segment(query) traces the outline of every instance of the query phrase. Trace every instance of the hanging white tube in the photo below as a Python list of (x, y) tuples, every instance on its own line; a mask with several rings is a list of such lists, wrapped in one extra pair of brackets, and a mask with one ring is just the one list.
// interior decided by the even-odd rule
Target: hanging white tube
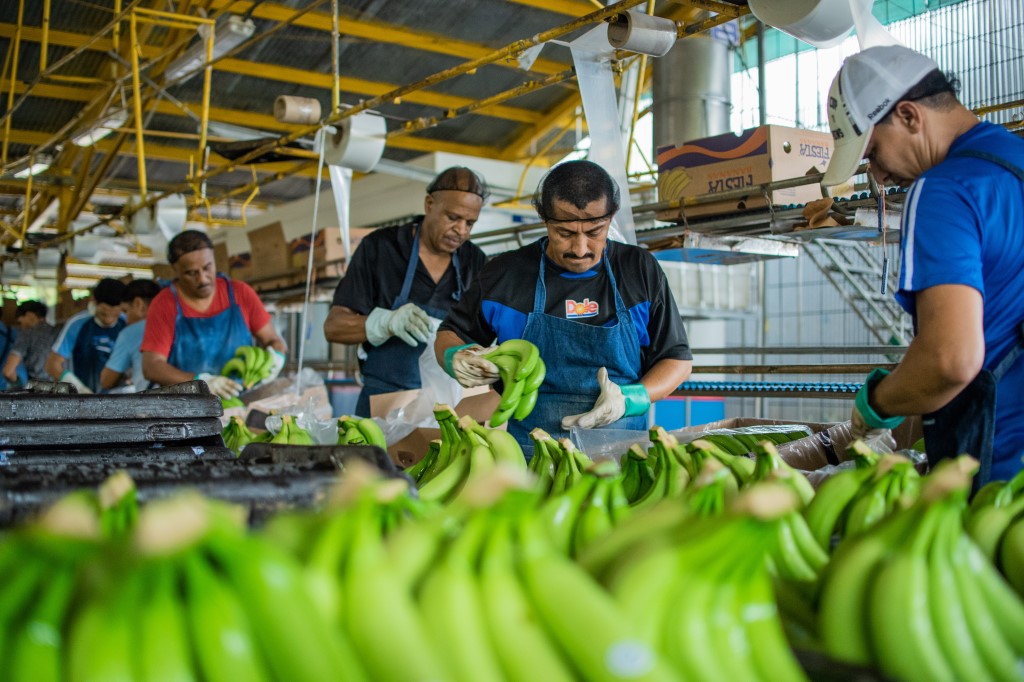
[(621, 205), (610, 229), (610, 237), (616, 240), (636, 245), (635, 229), (625, 163), (624, 142), (620, 127), (611, 62), (614, 50), (608, 42), (607, 25), (602, 23), (568, 45), (572, 54), (591, 142), (588, 158), (603, 167), (620, 187)]

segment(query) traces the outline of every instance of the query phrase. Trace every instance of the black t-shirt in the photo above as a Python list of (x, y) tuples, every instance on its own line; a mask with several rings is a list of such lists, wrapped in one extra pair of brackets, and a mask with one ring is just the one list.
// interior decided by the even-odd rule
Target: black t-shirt
[[(453, 306), (439, 329), (453, 331), (467, 343), (475, 342), (487, 347), (494, 341), (521, 338), (528, 314), (532, 312), (542, 250), (540, 240), (520, 249), (500, 255), (487, 264), (459, 303)], [(619, 292), (637, 330), (641, 349), (641, 366), (644, 373), (662, 359), (692, 360), (686, 333), (663, 271), (655, 258), (641, 248), (610, 241), (603, 257), (608, 259), (616, 279)], [(574, 273), (564, 270), (549, 259), (545, 262), (546, 314), (587, 324), (610, 326), (616, 321), (614, 297), (603, 261), (584, 273)]]
[[(400, 292), (411, 255), (415, 228), (420, 224), (418, 220), (405, 225), (378, 229), (372, 232), (362, 240), (352, 257), (352, 262), (334, 292), (333, 304), (347, 307), (360, 314), (368, 314), (376, 307), (391, 309)], [(454, 302), (452, 295), (458, 290), (454, 268), (450, 265), (436, 285), (421, 259), (417, 265), (408, 300), (419, 305), (447, 310)], [(457, 250), (464, 291), (476, 278), (486, 262), (486, 256), (480, 248), (467, 241)]]

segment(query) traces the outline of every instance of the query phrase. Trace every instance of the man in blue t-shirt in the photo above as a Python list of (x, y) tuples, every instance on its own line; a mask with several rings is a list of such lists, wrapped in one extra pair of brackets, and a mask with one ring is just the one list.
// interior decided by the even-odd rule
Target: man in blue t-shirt
[(116, 279), (106, 278), (99, 281), (93, 289), (90, 310), (84, 311), (70, 318), (65, 324), (54, 344), (46, 365), (47, 373), (56, 381), (62, 381), (75, 385), (79, 392), (98, 392), (100, 388), (100, 373), (111, 353), (117, 337), (126, 324), (122, 316), (122, 302), (125, 285)]
[[(108, 390), (122, 386), (121, 392), (136, 392), (146, 390), (150, 384), (143, 376), (141, 346), (145, 328), (145, 319), (151, 302), (162, 289), (154, 280), (138, 279), (128, 283), (125, 288), (123, 304), (127, 325), (118, 336), (110, 356), (100, 374), (100, 383), (103, 389)], [(130, 371), (130, 382), (125, 382), (126, 376)]]
[(831, 186), (848, 180), (865, 157), (877, 183), (908, 188), (902, 222), (900, 286), (895, 298), (914, 318), (916, 333), (903, 360), (891, 374), (875, 369), (858, 393), (852, 420), (855, 434), (896, 426), (904, 415), (923, 414), (926, 448), (930, 462), (968, 452), (982, 461), (977, 483), (1008, 478), (1021, 470), (1024, 447), (1024, 311), (1024, 141), (998, 125), (982, 122), (956, 99), (957, 82), (940, 71), (935, 61), (904, 47), (885, 46), (866, 49), (845, 61), (829, 92), (828, 113), (836, 147), (823, 182)]

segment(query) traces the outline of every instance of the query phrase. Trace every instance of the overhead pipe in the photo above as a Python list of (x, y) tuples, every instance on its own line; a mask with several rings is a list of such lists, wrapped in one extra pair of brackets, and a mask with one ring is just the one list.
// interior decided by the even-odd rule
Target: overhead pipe
[(0, 157), (0, 164), (6, 167), (11, 121), (10, 115), (14, 102), (15, 88), (16, 88), (20, 49), (20, 41), (24, 15), (24, 0), (19, 0), (16, 29), (12, 49), (12, 64), (10, 78), (10, 87), (8, 95), (7, 111), (4, 117), (4, 135)]

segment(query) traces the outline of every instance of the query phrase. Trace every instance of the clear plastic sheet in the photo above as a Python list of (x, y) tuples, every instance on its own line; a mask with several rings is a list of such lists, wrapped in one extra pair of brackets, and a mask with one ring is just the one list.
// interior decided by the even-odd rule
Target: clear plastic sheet
[(433, 413), (435, 403), (440, 403), (455, 406), (461, 401), (463, 392), (461, 385), (446, 374), (437, 361), (434, 351), (434, 341), (440, 321), (431, 317), (431, 334), (426, 347), (419, 360), (421, 387), (416, 396), (411, 402), (392, 410), (382, 418), (374, 418), (382, 428), (386, 441), (390, 446), (412, 433), (416, 428), (437, 428), (437, 423)]
[[(805, 472), (816, 471), (832, 464), (839, 464), (851, 458), (846, 451), (853, 439), (851, 432), (851, 423), (847, 421), (834, 425), (805, 438), (778, 446), (780, 456), (790, 465)], [(893, 452), (896, 448), (896, 441), (890, 432), (886, 431), (877, 437), (866, 441), (867, 445), (877, 452), (882, 453)]]

